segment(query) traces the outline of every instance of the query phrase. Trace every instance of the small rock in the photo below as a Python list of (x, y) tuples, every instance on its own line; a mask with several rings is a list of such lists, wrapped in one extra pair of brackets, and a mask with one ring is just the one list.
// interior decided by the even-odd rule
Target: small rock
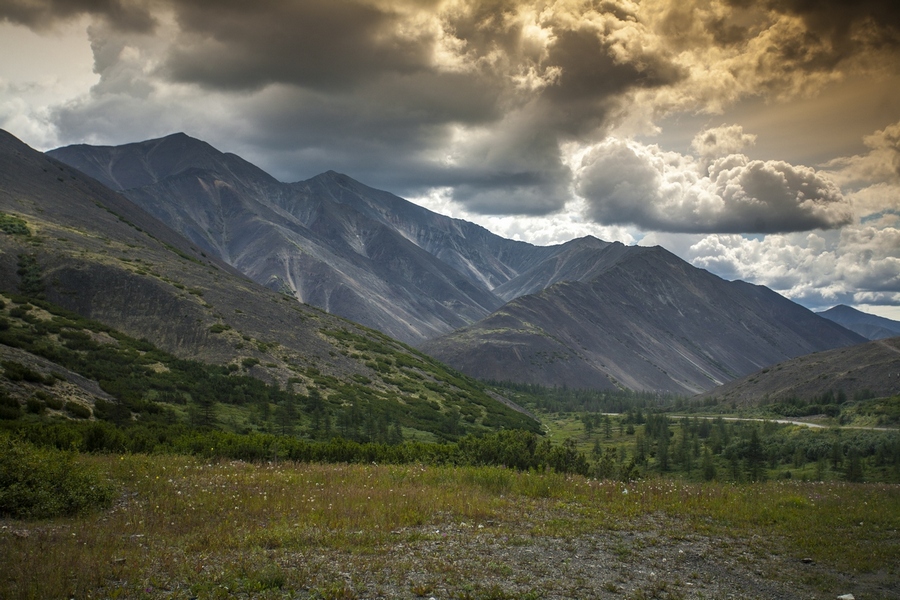
[(803, 558), (801, 562), (805, 564), (810, 564), (814, 562), (812, 558)]
[(855, 600), (855, 598), (853, 594), (845, 594), (840, 596), (839, 597), (838, 595), (837, 600)]

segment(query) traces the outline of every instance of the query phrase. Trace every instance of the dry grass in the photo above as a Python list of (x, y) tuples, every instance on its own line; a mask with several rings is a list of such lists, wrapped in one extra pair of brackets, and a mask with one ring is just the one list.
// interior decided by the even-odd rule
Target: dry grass
[[(427, 548), (439, 548), (449, 535), (460, 543), (511, 548), (544, 542), (579, 544), (598, 532), (656, 532), (646, 538), (649, 545), (700, 537), (721, 539), (723, 547), (740, 543), (743, 552), (760, 555), (776, 553), (797, 561), (808, 557), (825, 570), (843, 574), (889, 572), (900, 564), (900, 488), (886, 485), (768, 483), (759, 485), (690, 484), (656, 479), (635, 483), (598, 482), (575, 476), (521, 473), (499, 468), (439, 468), (410, 466), (211, 463), (183, 456), (89, 456), (80, 458), (100, 467), (119, 483), (124, 494), (112, 511), (50, 522), (4, 522), (0, 531), (0, 598), (245, 597), (361, 598), (362, 590), (395, 590), (381, 597), (394, 597), (400, 588), (407, 598), (445, 591), (444, 597), (501, 598), (523, 596), (534, 582), (500, 560), (478, 562), (477, 557), (443, 557)], [(482, 568), (494, 587), (472, 587), (471, 568)], [(633, 544), (613, 549), (625, 563), (641, 550)], [(617, 585), (607, 581), (604, 588), (613, 596)]]

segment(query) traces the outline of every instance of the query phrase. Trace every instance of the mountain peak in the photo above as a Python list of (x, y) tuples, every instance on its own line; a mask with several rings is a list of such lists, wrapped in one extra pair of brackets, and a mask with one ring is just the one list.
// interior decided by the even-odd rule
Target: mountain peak
[(573, 239), (563, 244), (564, 245), (592, 246), (597, 247), (604, 247), (611, 244), (613, 242), (608, 242), (600, 239), (592, 235), (587, 235)]
[(238, 173), (242, 176), (270, 182), (276, 181), (271, 176), (236, 155), (224, 153), (206, 142), (190, 136), (183, 132), (177, 132), (158, 138), (117, 146), (72, 145), (49, 151), (48, 155), (72, 166), (96, 179), (108, 187), (118, 191), (144, 187), (181, 174), (193, 169), (205, 170), (215, 173), (225, 172)]
[(349, 183), (352, 184), (360, 184), (358, 182), (348, 175), (334, 170), (328, 170), (317, 175), (302, 183), (312, 182), (323, 183), (333, 182), (344, 185)]
[(838, 304), (829, 309), (824, 311), (820, 311), (820, 314), (828, 313), (835, 314), (841, 313), (846, 314), (852, 314), (856, 315), (861, 314), (869, 314), (844, 304)]
[(224, 156), (224, 153), (220, 151), (208, 143), (200, 139), (191, 136), (183, 132), (176, 132), (159, 138), (124, 145), (120, 148), (143, 148), (147, 152), (154, 152), (164, 148), (166, 152), (178, 152), (182, 153), (187, 152), (195, 153), (199, 152), (219, 156)]
[(841, 304), (818, 313), (822, 317), (826, 318), (871, 340), (884, 339), (900, 335), (900, 322), (864, 312), (849, 306)]

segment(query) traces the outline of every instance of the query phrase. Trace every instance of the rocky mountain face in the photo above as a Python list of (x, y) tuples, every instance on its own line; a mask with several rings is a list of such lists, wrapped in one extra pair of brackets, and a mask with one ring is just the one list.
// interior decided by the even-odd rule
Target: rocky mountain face
[(758, 404), (762, 398), (774, 402), (792, 399), (811, 400), (830, 392), (842, 391), (849, 399), (860, 393), (876, 397), (888, 397), (900, 394), (900, 336), (807, 355), (776, 364), (706, 392), (697, 398), (701, 400), (711, 398), (741, 406)]
[(162, 139), (116, 147), (69, 146), (48, 153), (120, 192), (201, 248), (271, 289), (292, 293), (297, 299), (377, 329), (405, 342), (416, 343), (481, 319), (504, 303), (491, 289), (511, 279), (535, 258), (550, 254), (551, 250), (501, 238), (476, 225), (440, 216), (386, 192), (375, 190), (338, 173), (328, 172), (307, 181), (291, 184), (281, 183), (235, 155), (221, 153), (205, 143), (180, 133)]
[(160, 139), (117, 147), (68, 146), (48, 153), (119, 191), (190, 240), (201, 251), (220, 260), (266, 286), (421, 347), (465, 373), (483, 378), (577, 387), (620, 387), (696, 394), (785, 358), (862, 341), (859, 337), (764, 288), (740, 282), (726, 282), (658, 248), (629, 247), (588, 237), (545, 248), (501, 238), (474, 224), (438, 215), (389, 193), (373, 189), (346, 176), (329, 171), (302, 183), (281, 183), (245, 161), (180, 133)]
[(425, 344), (422, 349), (443, 361), (478, 378), (571, 387), (602, 388), (622, 387), (687, 394), (698, 393), (787, 358), (860, 342), (862, 338), (763, 287), (740, 282), (728, 282), (684, 262), (662, 248), (608, 246), (603, 252), (610, 255), (595, 265), (581, 281), (559, 282), (536, 294), (516, 298), (482, 321)]
[(900, 322), (863, 312), (845, 305), (839, 305), (817, 314), (857, 333), (870, 340), (877, 340), (900, 336)]
[(581, 280), (625, 247), (588, 237), (548, 248), (502, 238), (475, 224), (439, 215), (385, 191), (376, 190), (339, 173), (327, 172), (306, 181), (284, 184), (237, 156), (219, 152), (206, 143), (179, 133), (160, 139), (114, 147), (79, 145), (52, 150), (47, 154), (78, 169), (123, 194), (205, 251), (273, 290), (289, 292), (299, 300), (379, 330), (408, 343), (418, 344), (483, 318), (513, 298), (541, 290), (558, 281)]
[[(41, 297), (56, 305), (152, 344), (179, 357), (219, 365), (303, 393), (315, 387), (337, 412), (347, 405), (370, 405), (392, 414), (407, 414), (411, 407), (439, 423), (444, 415), (466, 415), (468, 420), (455, 428), (456, 433), (488, 429), (482, 422), (507, 427), (536, 425), (485, 393), (482, 386), (447, 371), (441, 364), (382, 334), (296, 301), (293, 297), (259, 285), (219, 258), (213, 249), (244, 249), (266, 243), (266, 236), (292, 223), (286, 210), (271, 205), (261, 217), (261, 208), (245, 198), (264, 189), (280, 189), (278, 183), (239, 159), (215, 153), (216, 168), (233, 174), (232, 186), (243, 185), (239, 193), (192, 166), (174, 176), (162, 176), (185, 165), (177, 153), (148, 153), (142, 158), (116, 153), (123, 168), (97, 172), (106, 183), (126, 184), (156, 181), (151, 185), (184, 186), (218, 200), (218, 205), (193, 201), (181, 209), (169, 204), (156, 209), (189, 222), (196, 239), (187, 240), (131, 201), (75, 169), (35, 151), (7, 133), (0, 132), (0, 292), (5, 295), (7, 313), (13, 296)], [(421, 268), (430, 265), (427, 252), (421, 251)], [(244, 228), (236, 227), (242, 217), (252, 221)], [(177, 136), (170, 141), (180, 147), (182, 139)]]

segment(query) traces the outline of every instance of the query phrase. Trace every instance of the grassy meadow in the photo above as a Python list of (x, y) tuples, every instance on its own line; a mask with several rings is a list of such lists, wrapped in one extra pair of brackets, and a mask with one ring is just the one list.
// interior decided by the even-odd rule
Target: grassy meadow
[[(871, 577), (879, 581), (900, 579), (900, 489), (893, 485), (780, 481), (742, 485), (686, 482), (655, 477), (627, 483), (546, 472), (521, 472), (500, 467), (255, 463), (172, 455), (80, 455), (75, 462), (117, 491), (112, 507), (54, 520), (4, 520), (0, 526), (0, 598), (372, 598), (376, 597), (499, 598), (582, 597), (571, 588), (559, 589), (503, 560), (476, 561), (479, 573), (473, 573), (472, 553), (484, 548), (540, 549), (554, 543), (571, 550), (566, 560), (577, 560), (583, 540), (593, 540), (593, 549), (627, 565), (655, 546), (716, 544), (714, 553), (746, 561), (767, 560), (759, 576), (764, 580), (801, 585), (824, 598), (844, 580)], [(702, 565), (667, 579), (630, 581), (624, 572), (593, 588), (582, 582), (583, 597), (660, 598), (713, 597), (694, 594), (705, 585)]]

